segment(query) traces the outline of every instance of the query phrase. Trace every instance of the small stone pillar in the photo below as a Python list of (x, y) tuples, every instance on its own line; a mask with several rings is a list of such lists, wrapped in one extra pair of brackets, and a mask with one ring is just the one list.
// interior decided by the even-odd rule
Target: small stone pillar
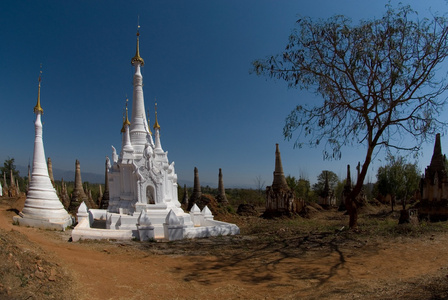
[(170, 241), (183, 239), (183, 231), (185, 226), (184, 226), (176, 215), (173, 210), (170, 210), (165, 220), (165, 223), (163, 224), (164, 228), (164, 238)]
[(16, 190), (17, 196), (20, 196), (21, 191), (20, 190), (19, 184), (17, 178), (16, 180)]
[(194, 204), (190, 211), (190, 215), (191, 219), (194, 224), (195, 227), (200, 227), (202, 222), (203, 216), (199, 208), (196, 204)]
[(138, 218), (137, 229), (138, 227), (139, 237), (140, 241), (146, 241), (153, 240), (154, 238), (154, 227), (151, 222), (149, 216), (147, 215), (145, 210), (142, 210)]
[(78, 223), (80, 223), (85, 222), (88, 227), (90, 227), (89, 215), (87, 206), (86, 206), (85, 202), (82, 202), (79, 207), (78, 210), (77, 215)]

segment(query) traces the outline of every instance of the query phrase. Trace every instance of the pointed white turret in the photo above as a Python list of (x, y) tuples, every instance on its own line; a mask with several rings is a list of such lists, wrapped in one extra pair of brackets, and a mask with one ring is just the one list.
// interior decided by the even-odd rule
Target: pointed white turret
[(155, 151), (158, 152), (163, 152), (160, 139), (160, 128), (161, 128), (158, 122), (157, 113), (157, 102), (155, 105), (155, 123), (153, 129), (154, 127), (155, 135)]
[[(124, 159), (132, 159), (133, 157), (133, 151), (134, 151), (133, 147), (131, 143), (130, 135), (130, 131), (129, 129), (131, 124), (129, 121), (128, 116), (128, 112), (127, 103), (128, 99), (126, 99), (126, 114), (125, 119), (123, 123), (123, 130), (122, 128), (123, 136), (122, 155)], [(124, 128), (124, 133), (123, 131)]]
[(145, 145), (150, 137), (150, 133), (149, 129), (147, 125), (147, 120), (145, 110), (144, 100), (143, 93), (143, 86), (142, 79), (141, 68), (144, 64), (144, 60), (140, 57), (139, 50), (139, 33), (137, 30), (137, 38), (136, 53), (134, 57), (132, 58), (131, 63), (135, 68), (135, 72), (133, 78), (133, 93), (132, 112), (132, 116), (130, 128), (130, 138), (132, 146), (134, 147), (135, 153), (138, 157), (142, 156)]
[(34, 109), (36, 115), (35, 128), (35, 137), (32, 170), (32, 175), (26, 200), (22, 212), (13, 218), (21, 225), (43, 228), (58, 229), (63, 230), (72, 223), (72, 219), (63, 206), (58, 197), (49, 177), (45, 155), (42, 135), (43, 131), (41, 117), (43, 110), (40, 104), (40, 99), (41, 77), (39, 76), (38, 96), (37, 103)]

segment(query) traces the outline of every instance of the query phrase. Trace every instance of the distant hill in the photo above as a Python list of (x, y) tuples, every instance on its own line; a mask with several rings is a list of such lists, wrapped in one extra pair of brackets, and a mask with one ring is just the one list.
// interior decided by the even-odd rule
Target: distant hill
[[(61, 180), (63, 177), (64, 181), (74, 181), (75, 179), (75, 170), (71, 171), (64, 170), (53, 168), (53, 175), (55, 180)], [(105, 180), (104, 174), (98, 174), (94, 173), (84, 172), (81, 169), (81, 177), (83, 182), (87, 181), (90, 183), (99, 183), (104, 184), (104, 180)], [(19, 176), (23, 177), (27, 176), (28, 170), (29, 169), (25, 166), (16, 165), (16, 168), (19, 172)]]

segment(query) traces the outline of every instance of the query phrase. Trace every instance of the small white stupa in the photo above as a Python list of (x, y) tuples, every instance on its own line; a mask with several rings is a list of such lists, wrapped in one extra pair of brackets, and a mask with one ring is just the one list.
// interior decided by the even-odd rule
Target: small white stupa
[[(73, 241), (80, 239), (99, 239), (103, 238), (124, 239), (138, 238), (143, 241), (152, 238), (170, 240), (232, 234), (239, 234), (239, 229), (236, 225), (212, 220), (214, 219), (207, 207), (203, 209), (203, 213), (185, 213), (178, 199), (177, 186), (177, 174), (175, 173), (174, 162), (169, 162), (168, 153), (162, 149), (160, 137), (160, 127), (157, 117), (157, 103), (155, 110), (154, 139), (146, 116), (143, 93), (143, 83), (141, 71), (144, 61), (139, 52), (139, 32), (137, 32), (137, 40), (136, 53), (130, 62), (134, 66), (132, 110), (131, 122), (128, 118), (128, 110), (126, 101), (126, 113), (122, 129), (122, 148), (118, 155), (113, 145), (112, 162), (108, 162), (109, 194), (109, 205), (107, 210), (95, 209), (89, 209), (88, 214), (84, 211), (78, 211), (78, 224), (72, 232)], [(107, 229), (97, 229), (89, 227), (96, 220), (105, 220)]]
[(35, 126), (35, 136), (33, 160), (31, 179), (29, 185), (29, 189), (23, 210), (19, 214), (19, 216), (14, 216), (13, 220), (20, 225), (48, 229), (65, 230), (66, 227), (72, 225), (72, 218), (63, 207), (50, 180), (45, 157), (43, 141), (43, 129), (41, 119), (43, 112), (40, 101), (41, 76), (39, 76), (38, 94), (37, 103), (33, 110), (36, 115)]

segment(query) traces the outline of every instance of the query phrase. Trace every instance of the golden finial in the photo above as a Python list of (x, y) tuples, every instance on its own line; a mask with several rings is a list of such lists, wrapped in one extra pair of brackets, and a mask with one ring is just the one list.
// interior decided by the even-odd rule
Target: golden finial
[(131, 63), (133, 66), (136, 62), (140, 62), (140, 63), (143, 67), (144, 63), (144, 62), (143, 58), (140, 57), (139, 50), (139, 31), (140, 27), (139, 22), (139, 15), (138, 18), (138, 23), (137, 36), (136, 53), (134, 57), (132, 58)]
[(160, 126), (158, 122), (157, 115), (157, 102), (155, 102), (155, 123), (153, 127), (155, 129), (156, 129), (160, 130)]
[(38, 87), (38, 92), (37, 103), (35, 107), (34, 108), (34, 113), (36, 113), (36, 115), (39, 111), (42, 115), (43, 114), (43, 110), (40, 103), (40, 96), (41, 82), (42, 68), (42, 64), (40, 64), (40, 71), (38, 81), (39, 82)]
[(129, 125), (131, 124), (128, 118), (128, 98), (126, 98), (126, 118), (124, 122), (124, 125)]
[(127, 125), (129, 126), (131, 124), (128, 118), (128, 99), (126, 96), (126, 106), (125, 111), (123, 115), (123, 125), (121, 131), (123, 134), (125, 131), (125, 126)]

